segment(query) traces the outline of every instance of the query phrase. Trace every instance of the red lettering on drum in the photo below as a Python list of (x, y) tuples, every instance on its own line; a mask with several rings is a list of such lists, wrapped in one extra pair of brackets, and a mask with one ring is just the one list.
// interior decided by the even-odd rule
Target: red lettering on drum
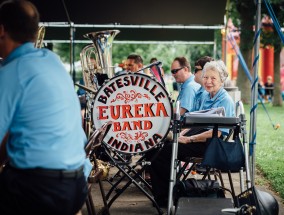
[(117, 122), (113, 122), (113, 132), (123, 131), (140, 130), (149, 130), (153, 128), (153, 125), (151, 121), (147, 120), (140, 120), (136, 121), (131, 121)]
[(151, 108), (152, 108), (153, 104), (154, 103), (150, 103), (148, 104), (144, 104), (144, 117), (154, 117), (155, 116)]
[(155, 104), (153, 103), (137, 104), (131, 105), (112, 105), (108, 107), (109, 106), (98, 106), (98, 115), (99, 115), (98, 119), (102, 120), (104, 119), (108, 119), (110, 115), (112, 120), (116, 120), (120, 118), (122, 119), (152, 117), (169, 117), (166, 108), (163, 103), (160, 102)]
[[(133, 130), (148, 130), (152, 129), (153, 126), (151, 121), (147, 120), (142, 121), (138, 120), (140, 121), (135, 121), (131, 122), (133, 123)], [(143, 121), (143, 125), (142, 127), (142, 123)]]
[(167, 112), (163, 103), (157, 103), (156, 116), (161, 116), (161, 113), (160, 112), (164, 113), (163, 114), (163, 116), (168, 117), (168, 116)]
[(112, 119), (117, 120), (120, 116), (120, 105), (115, 105), (117, 106), (110, 106), (110, 114)]
[[(133, 116), (130, 111), (131, 110), (131, 106), (129, 105), (122, 105), (122, 118), (129, 118), (133, 118)], [(128, 117), (127, 116), (128, 114)]]
[(140, 114), (141, 109), (143, 106), (143, 104), (137, 104), (134, 106), (135, 114), (134, 112), (135, 117), (144, 117), (142, 116), (144, 115)]
[(108, 115), (103, 115), (107, 112), (105, 111), (109, 108), (106, 106), (98, 106), (99, 112), (98, 110), (99, 114), (98, 119), (100, 120), (104, 120), (108, 119)]
[(98, 99), (98, 101), (103, 103), (104, 104), (108, 103), (107, 102), (107, 97), (102, 95), (100, 95)]
[(128, 131), (132, 130), (130, 124), (131, 123), (127, 121), (122, 123), (123, 124), (122, 129), (122, 131), (130, 130)]
[(119, 122), (113, 122), (113, 130), (114, 132), (121, 131), (121, 127)]

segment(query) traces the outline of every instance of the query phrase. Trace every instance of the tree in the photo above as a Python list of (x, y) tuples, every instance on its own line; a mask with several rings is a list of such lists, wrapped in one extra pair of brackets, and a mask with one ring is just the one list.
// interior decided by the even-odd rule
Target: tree
[[(241, 38), (240, 49), (249, 69), (252, 70), (252, 55), (254, 35), (253, 27), (255, 24), (255, 15), (256, 7), (253, 1), (243, 0), (231, 1), (231, 15), (235, 23), (239, 24), (241, 31)], [(273, 106), (282, 106), (281, 88), (280, 81), (280, 54), (282, 45), (278, 34), (274, 28), (273, 36), (263, 32), (261, 33), (262, 43), (264, 46), (269, 44), (274, 46), (274, 73), (275, 81)], [(237, 84), (242, 93), (242, 99), (244, 103), (249, 103), (250, 99), (250, 84), (248, 78), (244, 74), (243, 68), (239, 66), (238, 71), (238, 75)], [(273, 0), (272, 6), (275, 14), (279, 22), (283, 24), (284, 22), (284, 4), (282, 0)], [(267, 13), (266, 7), (262, 3), (262, 12)]]
[[(121, 63), (122, 60), (126, 59), (129, 54), (134, 53), (141, 55), (144, 61), (144, 65), (148, 65), (152, 57), (157, 57), (163, 64), (164, 71), (169, 74), (170, 70), (171, 64), (174, 58), (178, 56), (185, 56), (191, 62), (192, 67), (195, 61), (202, 56), (213, 56), (213, 45), (185, 45), (175, 44), (174, 41), (172, 45), (164, 44), (124, 44), (114, 43), (112, 49), (112, 59), (113, 65)], [(61, 58), (64, 62), (69, 63), (70, 55), (70, 44), (65, 43), (63, 44), (55, 44), (53, 49)], [(75, 44), (74, 48), (75, 50), (75, 61), (80, 61), (80, 53), (83, 48), (87, 44)], [(77, 79), (81, 77), (81, 71), (76, 71), (77, 75), (76, 76)]]
[[(280, 73), (280, 53), (282, 49), (282, 42), (274, 26), (273, 37), (272, 36), (273, 40), (272, 42), (274, 47), (274, 91), (273, 102), (273, 106), (282, 106), (283, 104), (281, 93), (281, 87), (280, 78), (281, 80)], [(272, 7), (276, 17), (277, 17), (279, 23), (282, 24), (284, 23), (284, 2), (279, 0), (275, 0), (273, 4), (271, 4)]]
[[(235, 23), (239, 24), (241, 33), (240, 34), (240, 50), (247, 65), (250, 70), (252, 70), (252, 56), (253, 44), (254, 34), (253, 27), (255, 23), (255, 19), (254, 19), (256, 8), (254, 1), (242, 0), (238, 0), (236, 1), (232, 1), (231, 6), (232, 18)], [(238, 68), (238, 72), (237, 85), (241, 92), (242, 99), (243, 103), (248, 104), (250, 101), (250, 91), (251, 93), (250, 82), (248, 78), (247, 78), (243, 69), (240, 65)]]

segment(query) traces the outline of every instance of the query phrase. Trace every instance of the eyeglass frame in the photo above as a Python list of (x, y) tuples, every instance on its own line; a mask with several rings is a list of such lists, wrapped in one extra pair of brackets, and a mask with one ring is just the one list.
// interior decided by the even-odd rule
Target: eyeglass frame
[(182, 69), (186, 67), (179, 67), (181, 68), (173, 69), (172, 68), (171, 73), (174, 74), (175, 74)]
[(194, 74), (195, 74), (199, 71), (201, 71), (203, 70), (199, 68), (195, 68), (194, 70)]

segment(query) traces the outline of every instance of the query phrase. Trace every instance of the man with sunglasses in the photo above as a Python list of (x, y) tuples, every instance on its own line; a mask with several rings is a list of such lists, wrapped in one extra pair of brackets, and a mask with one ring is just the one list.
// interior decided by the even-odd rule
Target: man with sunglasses
[(196, 94), (197, 90), (200, 88), (200, 84), (196, 83), (194, 80), (194, 75), (192, 75), (190, 65), (188, 61), (185, 57), (176, 57), (173, 62), (171, 66), (171, 72), (177, 83), (182, 83), (178, 98), (176, 99), (180, 101), (180, 115), (183, 115), (185, 112), (192, 111), (194, 107), (194, 101)]

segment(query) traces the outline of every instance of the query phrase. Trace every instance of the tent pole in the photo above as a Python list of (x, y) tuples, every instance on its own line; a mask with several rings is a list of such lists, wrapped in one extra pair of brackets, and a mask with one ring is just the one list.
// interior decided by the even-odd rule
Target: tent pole
[(251, 168), (251, 172), (252, 186), (254, 185), (255, 179), (255, 156), (256, 134), (256, 123), (257, 113), (256, 115), (257, 108), (258, 86), (258, 77), (259, 57), (260, 35), (261, 28), (260, 28), (261, 21), (260, 23), (261, 17), (261, 0), (257, 0), (256, 20), (255, 29), (254, 47), (254, 51), (253, 72), (253, 81), (251, 89), (251, 101), (250, 122), (250, 148), (249, 150), (250, 154)]
[(70, 29), (70, 76), (72, 76), (73, 81), (74, 85), (76, 81), (76, 76), (74, 66), (74, 23), (72, 22), (69, 23)]

